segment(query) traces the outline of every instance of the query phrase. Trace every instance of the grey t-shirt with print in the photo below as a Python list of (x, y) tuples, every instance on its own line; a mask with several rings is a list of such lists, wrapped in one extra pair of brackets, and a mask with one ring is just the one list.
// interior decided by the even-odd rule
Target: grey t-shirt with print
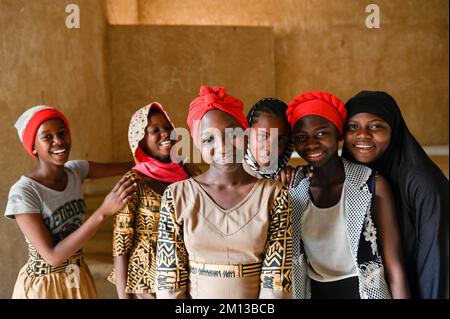
[(63, 239), (82, 225), (85, 208), (85, 204), (82, 191), (82, 184), (89, 172), (89, 165), (88, 161), (69, 161), (65, 163), (64, 168), (68, 176), (68, 182), (64, 191), (57, 191), (49, 188), (41, 184), (30, 178), (23, 176), (12, 186), (9, 193), (5, 216), (9, 218), (15, 218), (15, 215), (29, 213), (41, 214), (44, 222), (53, 236), (55, 243)]

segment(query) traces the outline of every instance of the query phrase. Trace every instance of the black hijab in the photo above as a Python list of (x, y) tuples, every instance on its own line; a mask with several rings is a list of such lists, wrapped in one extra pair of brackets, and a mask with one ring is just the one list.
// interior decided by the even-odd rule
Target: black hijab
[[(370, 91), (362, 91), (350, 99), (345, 105), (348, 112), (347, 119), (358, 113), (370, 113), (379, 117), (388, 123), (391, 129), (391, 137), (390, 144), (383, 155), (369, 166), (377, 171), (388, 179), (395, 198), (399, 225), (404, 253), (405, 265), (413, 297), (428, 298), (448, 298), (448, 216), (449, 212), (448, 193), (449, 186), (447, 178), (428, 156), (409, 130), (395, 101), (390, 95), (384, 92)], [(351, 161), (356, 161), (344, 144), (342, 156)]]
[[(409, 131), (403, 118), (400, 110), (394, 99), (388, 94), (384, 92), (368, 91), (362, 91), (348, 101), (345, 105), (347, 112), (347, 120), (359, 113), (370, 113), (379, 117), (388, 123), (392, 131), (390, 144), (384, 154), (373, 163), (370, 164), (371, 167), (390, 179), (394, 181), (398, 179), (401, 169), (414, 163), (413, 162), (418, 161), (428, 167), (432, 166), (439, 170), (424, 151), (420, 145)], [(355, 160), (349, 151), (344, 147), (342, 155), (346, 158), (355, 162)]]

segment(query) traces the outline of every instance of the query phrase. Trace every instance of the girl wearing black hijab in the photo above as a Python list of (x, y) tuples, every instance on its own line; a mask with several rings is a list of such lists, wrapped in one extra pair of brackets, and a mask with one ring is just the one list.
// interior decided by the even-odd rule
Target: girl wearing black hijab
[(393, 98), (386, 92), (362, 91), (348, 101), (345, 106), (348, 112), (347, 122), (344, 142), (343, 157), (354, 162), (367, 165), (374, 169), (389, 180), (396, 202), (399, 227), (401, 232), (405, 266), (412, 296), (416, 298), (448, 298), (449, 289), (448, 274), (449, 213), (448, 180), (441, 171), (427, 155), (408, 129), (398, 106)]

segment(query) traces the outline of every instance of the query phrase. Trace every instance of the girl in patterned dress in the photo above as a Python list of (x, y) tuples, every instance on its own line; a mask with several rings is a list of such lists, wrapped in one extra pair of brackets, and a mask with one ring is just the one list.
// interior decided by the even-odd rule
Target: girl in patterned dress
[[(131, 119), (128, 132), (129, 143), (136, 165), (124, 176), (133, 178), (137, 184), (137, 190), (126, 206), (115, 215), (114, 219), (113, 242), (114, 270), (109, 277), (110, 281), (116, 284), (117, 293), (120, 299), (142, 298), (151, 299), (155, 298), (156, 260), (156, 247), (161, 197), (166, 186), (172, 183), (186, 179), (188, 175), (181, 164), (172, 161), (170, 154), (175, 141), (171, 139), (171, 133), (175, 128), (164, 108), (158, 102), (153, 102), (134, 113)], [(198, 173), (195, 166), (191, 165), (188, 170), (194, 174)]]
[(69, 124), (65, 116), (56, 109), (46, 106), (36, 106), (26, 111), (16, 122), (19, 137), (27, 152), (38, 161), (38, 167), (23, 177), (11, 187), (5, 215), (10, 218), (15, 218), (20, 229), (24, 235), (29, 249), (29, 261), (20, 271), (14, 289), (13, 298), (27, 299), (42, 298), (96, 298), (96, 291), (94, 282), (87, 266), (83, 259), (82, 248), (96, 232), (107, 218), (126, 204), (134, 187), (132, 179), (125, 177), (120, 180), (106, 197), (101, 206), (83, 223), (85, 206), (82, 190), (82, 183), (85, 178), (96, 178), (122, 174), (129, 167), (129, 163), (115, 164), (104, 164), (85, 161), (68, 161), (71, 145), (71, 140)]
[(297, 97), (288, 105), (287, 116), (293, 130), (293, 139), (296, 150), (314, 169), (314, 174), (310, 177), (306, 177), (302, 169), (297, 172), (294, 182), (294, 187), (290, 189), (293, 203), (293, 240), (294, 244), (293, 273), (294, 297), (299, 298), (351, 298), (355, 299), (380, 298), (409, 298), (409, 291), (403, 266), (399, 234), (396, 224), (394, 203), (387, 182), (380, 176), (375, 176), (370, 168), (347, 161), (338, 156), (338, 143), (342, 136), (346, 113), (343, 103), (333, 95), (323, 91), (305, 92)]
[(210, 165), (206, 172), (196, 177), (170, 185), (163, 194), (157, 248), (157, 298), (291, 298), (291, 257), (292, 245), (290, 221), (291, 215), (290, 199), (286, 188), (272, 179), (258, 179), (246, 173), (242, 165), (244, 150), (244, 130), (249, 127), (243, 112), (243, 105), (241, 101), (227, 94), (223, 88), (202, 86), (199, 95), (190, 105), (188, 116), (188, 123), (194, 143), (201, 151), (203, 160)]

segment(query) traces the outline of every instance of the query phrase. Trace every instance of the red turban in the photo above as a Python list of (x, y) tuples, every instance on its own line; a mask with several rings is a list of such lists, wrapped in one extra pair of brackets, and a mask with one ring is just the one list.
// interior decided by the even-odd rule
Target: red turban
[(54, 108), (47, 106), (41, 105), (30, 108), (26, 111), (20, 116), (15, 125), (18, 132), (19, 137), (24, 147), (31, 156), (37, 158), (37, 154), (33, 154), (33, 150), (36, 134), (41, 124), (46, 121), (50, 119), (60, 119), (64, 124), (69, 131), (70, 131), (69, 123), (65, 116), (60, 112)]
[(346, 121), (347, 112), (343, 104), (336, 96), (324, 91), (312, 91), (310, 92), (306, 92), (295, 97), (289, 104), (286, 112), (288, 120), (292, 128), (293, 128), (297, 121), (302, 118), (311, 115), (316, 115), (324, 118), (333, 123), (337, 128), (340, 134), (342, 134), (345, 121)]
[(195, 143), (197, 138), (198, 130), (200, 122), (205, 114), (212, 109), (217, 109), (227, 113), (234, 117), (244, 129), (248, 127), (248, 123), (243, 111), (243, 102), (232, 96), (228, 95), (223, 87), (215, 87), (201, 86), (200, 89), (199, 96), (190, 103), (187, 119), (187, 123), (191, 132), (192, 137)]

